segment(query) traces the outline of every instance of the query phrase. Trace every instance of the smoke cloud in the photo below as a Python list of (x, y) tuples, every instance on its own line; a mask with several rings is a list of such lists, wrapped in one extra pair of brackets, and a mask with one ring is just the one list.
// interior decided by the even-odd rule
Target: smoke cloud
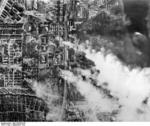
[[(94, 62), (95, 62), (96, 68), (96, 69), (100, 70), (100, 74), (95, 78), (96, 82), (96, 86), (94, 86), (90, 80), (83, 81), (82, 75), (86, 76), (86, 78), (90, 78), (91, 77), (90, 72), (90, 70), (84, 70), (78, 69), (78, 74), (76, 75), (71, 72), (67, 71), (62, 71), (63, 75), (65, 75), (65, 79), (76, 86), (79, 92), (84, 96), (87, 103), (87, 112), (90, 108), (93, 114), (89, 113), (89, 120), (96, 121), (100, 120), (98, 116), (99, 112), (102, 116), (102, 113), (113, 113), (114, 111), (118, 111), (116, 116), (115, 114), (115, 121), (150, 121), (150, 99), (149, 101), (150, 93), (150, 68), (132, 68), (132, 69), (128, 66), (122, 63), (115, 55), (110, 52), (105, 53), (103, 49), (99, 52), (90, 49), (86, 49), (82, 46), (83, 47), (79, 49), (84, 51), (86, 53), (86, 57)], [(114, 99), (107, 97), (108, 93), (103, 93), (103, 89), (105, 89), (110, 92), (110, 95), (117, 99)], [(98, 87), (102, 87), (102, 90), (101, 88), (96, 88)]]
[(119, 98), (119, 103), (122, 107), (121, 106), (120, 112), (117, 116), (117, 120), (120, 121), (150, 121), (150, 112), (149, 114), (150, 106), (149, 102), (150, 90), (150, 68), (146, 68), (142, 69), (138, 68), (130, 69), (130, 67), (123, 65), (123, 63), (117, 59), (117, 57), (110, 53), (105, 56), (103, 52), (92, 52), (89, 50), (85, 50), (87, 57), (88, 58), (95, 62), (96, 66), (96, 68), (100, 70), (102, 72), (101, 73), (98, 78), (98, 82), (97, 85), (99, 85), (103, 86), (104, 83), (108, 83), (107, 87), (106, 88), (110, 91), (112, 95)]
[(61, 110), (61, 106), (59, 102), (60, 98), (59, 94), (56, 91), (55, 93), (52, 87), (51, 88), (52, 84), (52, 83), (47, 80), (48, 81), (41, 83), (36, 82), (38, 81), (32, 81), (32, 88), (35, 92), (37, 97), (39, 97), (43, 99), (46, 103), (49, 109), (49, 111), (46, 118), (49, 121), (59, 121), (60, 114)]
[[(65, 79), (69, 82), (75, 85), (78, 91), (85, 97), (85, 101), (87, 105), (82, 108), (80, 106), (80, 109), (82, 109), (86, 115), (88, 119), (87, 121), (98, 121), (98, 115), (101, 111), (102, 114), (103, 112), (107, 113), (111, 113), (115, 110), (117, 110), (119, 106), (117, 102), (113, 99), (108, 99), (110, 98), (105, 97), (104, 93), (100, 91), (100, 90), (96, 88), (91, 84), (90, 80), (84, 81), (82, 79), (80, 75), (81, 74), (75, 75), (69, 71), (62, 71), (62, 73)], [(86, 71), (80, 70), (82, 76), (83, 75), (88, 75), (86, 76), (87, 78), (89, 74), (85, 73), (90, 71)]]

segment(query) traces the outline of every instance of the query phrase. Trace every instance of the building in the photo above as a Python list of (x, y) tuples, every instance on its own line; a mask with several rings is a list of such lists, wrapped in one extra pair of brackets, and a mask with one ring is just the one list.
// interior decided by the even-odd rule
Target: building
[(12, 0), (2, 0), (0, 4), (1, 4), (0, 7), (1, 8), (0, 13), (0, 17), (3, 21), (6, 17), (8, 17), (13, 20), (20, 21), (21, 20), (24, 9), (22, 6), (18, 6), (20, 5), (16, 2)]
[[(1, 64), (5, 67), (9, 69), (5, 69), (3, 80), (4, 78), (4, 86), (14, 86), (16, 85), (21, 86), (22, 75), (21, 72), (18, 72), (23, 68), (21, 67), (22, 61), (22, 48), (23, 32), (23, 28), (22, 30), (23, 24), (19, 23), (21, 24), (0, 24), (0, 37), (1, 45), (0, 45), (2, 49), (1, 54), (2, 59)], [(3, 74), (2, 72), (1, 74)]]
[[(42, 121), (46, 120), (46, 114), (47, 108), (45, 102), (41, 99), (36, 97), (35, 93), (27, 86), (27, 83), (24, 83), (24, 78), (22, 69), (24, 66), (22, 65), (23, 61), (22, 52), (23, 52), (22, 47), (24, 39), (24, 34), (23, 25), (22, 23), (12, 24), (8, 24), (2, 23), (4, 24), (0, 24), (0, 46), (1, 50), (0, 54), (1, 58), (0, 67), (0, 121)], [(32, 72), (33, 75), (36, 72)]]
[(46, 117), (45, 116), (45, 111), (46, 105), (42, 99), (35, 97), (37, 96), (30, 95), (33, 93), (26, 89), (10, 89), (2, 88), (4, 89), (0, 89), (0, 121), (20, 121), (44, 121)]
[(40, 23), (38, 27), (39, 31), (39, 34), (45, 34), (49, 33), (55, 35), (55, 36), (59, 35), (59, 36), (63, 37), (64, 33), (64, 29), (63, 25), (61, 25), (57, 23), (47, 22), (43, 22), (45, 23)]

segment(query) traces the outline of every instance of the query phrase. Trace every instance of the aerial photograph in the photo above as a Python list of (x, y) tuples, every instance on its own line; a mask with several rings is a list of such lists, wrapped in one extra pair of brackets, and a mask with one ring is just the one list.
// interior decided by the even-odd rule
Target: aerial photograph
[(1, 126), (23, 126), (23, 124), (7, 125), (3, 122), (93, 122), (150, 122), (150, 0), (0, 0), (0, 122)]

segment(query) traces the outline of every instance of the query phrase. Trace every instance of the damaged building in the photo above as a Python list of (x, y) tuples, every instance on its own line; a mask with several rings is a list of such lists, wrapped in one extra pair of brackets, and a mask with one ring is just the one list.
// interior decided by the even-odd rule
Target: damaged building
[(44, 121), (46, 118), (46, 105), (42, 99), (36, 97), (34, 93), (31, 89), (25, 87), (23, 82), (22, 63), (23, 58), (22, 55), (23, 34), (24, 30), (23, 29), (23, 25), (22, 23), (12, 24), (6, 24), (2, 23), (4, 24), (0, 24), (0, 45), (1, 51), (0, 53), (1, 57), (1, 61), (0, 66), (1, 64), (0, 73), (1, 77), (0, 78), (0, 118), (1, 121), (40, 121), (38, 120)]
[[(90, 68), (94, 64), (87, 60), (84, 54), (76, 54), (74, 47), (70, 47), (64, 41), (70, 39), (69, 36), (69, 32), (77, 29), (76, 24), (79, 20), (80, 23), (86, 19), (88, 15), (86, 9), (83, 7), (79, 7), (79, 13), (81, 14), (76, 14), (75, 17), (71, 17), (71, 13), (69, 19), (65, 23), (57, 22), (44, 19), (44, 22), (38, 14), (30, 13), (24, 13), (24, 9), (30, 12), (30, 10), (36, 10), (36, 0), (31, 0), (28, 4), (26, 0), (2, 0), (1, 3), (0, 17), (3, 22), (0, 25), (0, 121), (46, 121), (47, 111), (48, 113), (48, 107), (44, 100), (36, 96), (35, 92), (32, 89), (32, 81), (43, 82), (49, 79), (50, 81), (50, 85), (53, 89), (53, 92), (60, 94), (60, 99), (57, 99), (55, 102), (59, 101), (59, 103), (62, 107), (63, 112), (62, 112), (64, 116), (62, 120), (73, 121), (82, 121), (85, 119), (81, 119), (83, 115), (78, 109), (73, 107), (76, 101), (80, 100), (84, 100), (84, 97), (78, 92), (74, 86), (67, 86), (69, 85), (61, 76), (61, 70), (68, 70), (74, 68), (78, 66), (84, 69), (86, 67)], [(5, 22), (6, 17), (13, 21), (11, 22)], [(22, 17), (26, 18), (25, 22), (21, 21)], [(31, 6), (27, 6), (31, 2)], [(73, 20), (76, 18), (78, 20)]]

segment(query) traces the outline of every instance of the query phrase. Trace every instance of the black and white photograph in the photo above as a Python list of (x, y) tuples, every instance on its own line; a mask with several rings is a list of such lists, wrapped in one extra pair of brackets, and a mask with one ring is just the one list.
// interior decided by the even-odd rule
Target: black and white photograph
[[(48, 122), (47, 125), (51, 125), (51, 122), (102, 122), (150, 122), (150, 0), (0, 0), (0, 122), (2, 126), (24, 126), (29, 122)], [(8, 122), (13, 122), (12, 125)]]

